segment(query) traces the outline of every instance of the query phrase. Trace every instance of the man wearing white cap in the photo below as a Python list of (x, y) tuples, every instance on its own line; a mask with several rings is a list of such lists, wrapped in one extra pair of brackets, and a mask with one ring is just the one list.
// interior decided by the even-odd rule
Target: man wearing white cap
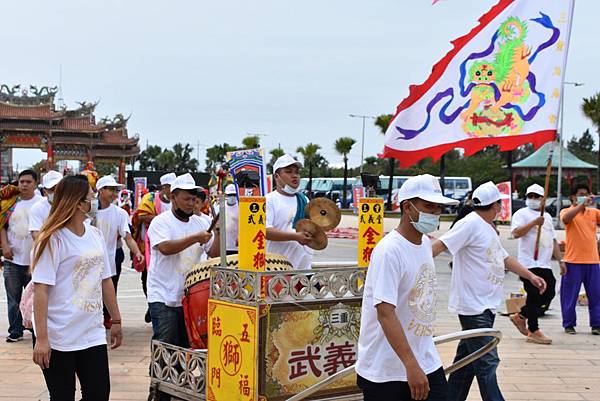
[(181, 300), (183, 296), (185, 278), (187, 273), (193, 266), (201, 261), (204, 254), (213, 257), (219, 256), (219, 237), (207, 231), (211, 224), (193, 213), (198, 187), (190, 173), (177, 177), (171, 185), (171, 195), (172, 211), (155, 216), (149, 228), (148, 233), (151, 250), (150, 266), (148, 270), (147, 295), (153, 330), (153, 339), (184, 347), (188, 347), (188, 342)]
[[(117, 242), (118, 238), (124, 239), (127, 245), (133, 254), (139, 264), (144, 258), (132, 236), (129, 224), (129, 217), (126, 211), (116, 206), (113, 202), (117, 199), (118, 193), (125, 185), (117, 183), (112, 175), (108, 175), (100, 178), (96, 183), (98, 208), (96, 216), (92, 224), (102, 231), (107, 247), (114, 287), (116, 293), (121, 272), (121, 264), (116, 262), (117, 256)], [(105, 326), (110, 329), (110, 320), (108, 312), (105, 308)]]
[(276, 184), (276, 190), (266, 195), (266, 221), (267, 253), (273, 253), (285, 256), (295, 269), (311, 269), (313, 251), (305, 245), (310, 241), (310, 234), (303, 232), (297, 232), (295, 228), (297, 221), (304, 218), (304, 210), (309, 200), (300, 191), (300, 171), (302, 164), (290, 155), (286, 154), (277, 159), (273, 167), (273, 174)]
[[(529, 281), (542, 293), (547, 289), (545, 281), (534, 274), (507, 253), (503, 247), (493, 224), (501, 210), (502, 195), (494, 183), (490, 181), (481, 185), (473, 192), (472, 201), (474, 211), (461, 220), (449, 231), (432, 244), (434, 257), (443, 251), (449, 251), (453, 256), (453, 266), (449, 299), (449, 312), (457, 313), (463, 330), (493, 327), (496, 309), (503, 298), (503, 282), (506, 269)], [(480, 393), (483, 400), (488, 401), (504, 400), (497, 382), (496, 371), (499, 361), (497, 350), (495, 349), (449, 376), (449, 400), (466, 400), (473, 378), (477, 377)], [(474, 352), (489, 342), (490, 337), (481, 337), (459, 341), (455, 362)]]
[[(526, 304), (519, 313), (513, 314), (510, 318), (513, 323), (522, 334), (527, 336), (527, 341), (542, 344), (549, 344), (553, 341), (542, 333), (538, 325), (538, 317), (546, 311), (555, 295), (556, 280), (552, 271), (551, 264), (552, 257), (560, 261), (562, 256), (556, 237), (551, 216), (546, 212), (541, 216), (542, 200), (544, 196), (544, 188), (535, 183), (526, 189), (526, 208), (521, 208), (513, 214), (511, 228), (513, 237), (518, 239), (518, 261), (532, 272), (545, 280), (548, 287), (543, 294), (527, 280), (522, 279), (527, 296)], [(538, 227), (541, 226), (541, 232), (537, 256), (535, 254)]]
[(402, 186), (398, 194), (402, 216), (399, 226), (384, 237), (377, 245), (373, 251), (364, 290), (356, 370), (358, 375), (357, 384), (363, 391), (365, 401), (398, 400), (414, 400), (445, 401), (447, 396), (447, 384), (441, 360), (433, 341), (436, 307), (436, 276), (430, 240), (427, 234), (437, 230), (443, 206), (458, 204), (455, 200), (443, 196), (438, 180), (430, 175), (419, 175), (408, 179)]
[(54, 170), (50, 170), (42, 177), (42, 185), (45, 195), (46, 196), (31, 207), (29, 218), (29, 230), (31, 233), (34, 240), (36, 239), (39, 232), (49, 215), (56, 185), (62, 180), (63, 176), (58, 172)]
[(228, 184), (225, 189), (225, 193), (226, 201), (225, 206), (226, 228), (226, 245), (227, 254), (238, 254), (238, 241), (239, 215), (238, 194), (234, 184)]

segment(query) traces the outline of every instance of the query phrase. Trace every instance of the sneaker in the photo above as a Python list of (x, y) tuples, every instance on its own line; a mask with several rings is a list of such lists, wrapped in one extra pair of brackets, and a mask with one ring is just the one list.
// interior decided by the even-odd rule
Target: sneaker
[(600, 335), (600, 327), (592, 327), (591, 332), (594, 335)]
[(527, 342), (532, 342), (532, 343), (548, 345), (552, 343), (552, 339), (546, 336), (538, 329), (537, 331), (533, 332), (529, 332), (527, 336)]
[(526, 326), (526, 320), (518, 313), (514, 313), (516, 314), (510, 315), (510, 319), (520, 333), (526, 336), (528, 335), (528, 332)]
[(144, 317), (144, 321), (147, 323), (151, 323), (151, 318), (149, 310), (147, 310)]
[(568, 334), (575, 335), (576, 333), (576, 331), (574, 327), (566, 327), (564, 330), (565, 333)]
[(15, 343), (23, 340), (23, 336), (21, 335), (10, 334), (10, 335), (6, 337), (6, 342), (9, 343)]

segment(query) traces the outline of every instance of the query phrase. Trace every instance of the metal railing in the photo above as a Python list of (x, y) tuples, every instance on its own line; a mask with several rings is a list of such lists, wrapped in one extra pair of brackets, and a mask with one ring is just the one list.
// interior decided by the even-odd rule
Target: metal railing
[[(445, 374), (449, 374), (469, 364), (494, 349), (502, 339), (502, 335), (499, 330), (487, 328), (481, 329), (472, 329), (440, 336), (434, 337), (434, 342), (436, 345), (459, 340), (480, 337), (492, 337), (491, 341), (476, 351), (462, 359), (456, 362), (444, 369)], [(356, 372), (354, 364), (332, 375), (299, 393), (287, 399), (286, 401), (301, 401), (327, 387), (332, 383), (344, 378)]]

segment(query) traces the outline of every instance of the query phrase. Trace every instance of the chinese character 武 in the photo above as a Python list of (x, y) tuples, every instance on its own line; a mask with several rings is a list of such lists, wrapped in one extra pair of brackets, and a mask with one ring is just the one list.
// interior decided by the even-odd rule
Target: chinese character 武
[(320, 377), (322, 373), (315, 364), (322, 358), (319, 354), (320, 349), (317, 345), (313, 350), (311, 345), (308, 345), (306, 350), (292, 351), (288, 360), (288, 364), (290, 367), (290, 371), (289, 380), (291, 380), (308, 374), (307, 367), (310, 367), (312, 374), (317, 377)]

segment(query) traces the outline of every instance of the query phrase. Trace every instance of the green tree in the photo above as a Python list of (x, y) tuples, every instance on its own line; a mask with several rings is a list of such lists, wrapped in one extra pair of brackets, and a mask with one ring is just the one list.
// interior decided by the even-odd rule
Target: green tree
[(48, 161), (44, 159), (37, 162), (31, 166), (31, 169), (35, 171), (38, 175), (40, 177), (46, 172), (47, 162)]
[(175, 153), (171, 150), (165, 150), (159, 154), (156, 158), (154, 163), (155, 171), (172, 171), (176, 170)]
[[(599, 144), (600, 142), (600, 92), (599, 92), (589, 98), (584, 98), (581, 107), (583, 114), (588, 118), (589, 118), (596, 129), (599, 137)], [(600, 188), (600, 169), (597, 169), (597, 187)], [(600, 166), (600, 150), (597, 156), (597, 165)]]
[(162, 153), (162, 147), (155, 145), (149, 145), (145, 150), (141, 152), (137, 158), (139, 165), (139, 169), (142, 170), (156, 171), (156, 160), (158, 156)]
[(116, 175), (117, 173), (117, 167), (115, 164), (109, 163), (95, 163), (95, 167), (97, 174), (98, 172), (99, 177), (107, 176), (108, 175)]
[(313, 172), (316, 167), (323, 163), (324, 158), (318, 152), (321, 148), (319, 144), (309, 143), (303, 147), (298, 147), (296, 151), (302, 155), (304, 160), (304, 167), (308, 169), (308, 176), (309, 180), (308, 184), (306, 188), (308, 192), (309, 197), (312, 197), (312, 186)]
[[(387, 199), (386, 206), (387, 210), (391, 210), (392, 206), (393, 177), (395, 169), (396, 161), (394, 158), (388, 158), (388, 172), (389, 178)], [(381, 134), (385, 135), (388, 127), (394, 115), (390, 114), (384, 114), (377, 117), (374, 123), (381, 130)]]
[(271, 171), (271, 174), (274, 174), (273, 167), (277, 159), (285, 154), (285, 152), (282, 148), (278, 147), (273, 149), (269, 152), (271, 156), (271, 158), (268, 164), (267, 163), (268, 171)]
[(173, 147), (172, 151), (174, 155), (174, 171), (191, 172), (196, 172), (198, 168), (198, 160), (192, 157), (192, 152), (195, 149), (188, 144), (176, 143)]
[(232, 151), (237, 150), (237, 147), (231, 145), (224, 143), (220, 145), (215, 145), (211, 147), (206, 150), (206, 172), (211, 172), (215, 170), (222, 164), (225, 162), (227, 153)]
[(347, 157), (356, 141), (350, 137), (341, 137), (335, 141), (335, 145), (334, 145), (336, 152), (343, 156), (344, 167), (343, 170), (343, 180), (342, 207), (345, 208), (347, 207), (347, 195), (346, 191), (347, 189), (348, 167), (348, 157)]
[(242, 141), (243, 149), (255, 149), (260, 147), (260, 139), (259, 135), (250, 135), (245, 137)]
[(587, 162), (591, 163), (595, 163), (597, 156), (594, 150), (595, 145), (595, 141), (588, 128), (582, 135), (581, 137), (574, 137), (570, 139), (567, 145), (567, 149), (579, 158)]

